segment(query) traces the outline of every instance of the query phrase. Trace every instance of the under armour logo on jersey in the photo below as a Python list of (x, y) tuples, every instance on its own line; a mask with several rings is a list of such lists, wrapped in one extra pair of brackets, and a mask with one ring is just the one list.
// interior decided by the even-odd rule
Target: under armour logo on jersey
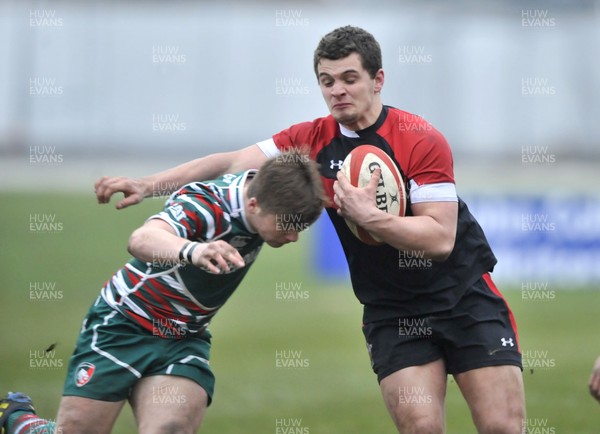
[(503, 338), (501, 338), (502, 346), (504, 347), (508, 346), (512, 347), (514, 346), (513, 339), (511, 338), (507, 339)]
[(342, 167), (343, 161), (342, 160), (338, 160), (337, 164), (335, 161), (336, 160), (330, 160), (330, 169), (334, 169), (336, 166), (338, 170), (341, 170), (341, 165)]

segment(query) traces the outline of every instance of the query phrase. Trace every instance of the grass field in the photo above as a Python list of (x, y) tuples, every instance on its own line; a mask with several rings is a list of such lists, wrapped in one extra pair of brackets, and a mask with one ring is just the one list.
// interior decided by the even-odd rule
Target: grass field
[[(340, 434), (345, 433), (375, 434), (396, 432), (385, 410), (370, 366), (360, 328), (361, 310), (347, 282), (317, 281), (309, 268), (310, 230), (299, 243), (277, 250), (266, 247), (245, 282), (213, 322), (212, 366), (217, 378), (215, 401), (207, 413), (201, 433), (275, 433), (277, 424), (296, 424), (306, 433)], [(129, 233), (160, 207), (162, 201), (149, 201), (132, 209), (117, 212), (110, 206), (97, 206), (92, 195), (2, 193), (0, 197), (3, 207), (0, 228), (3, 285), (0, 295), (0, 349), (1, 355), (0, 390), (21, 390), (33, 396), (40, 415), (54, 419), (60, 396), (66, 367), (83, 316), (105, 280), (128, 258), (125, 246)], [(533, 370), (524, 370), (529, 422), (534, 433), (590, 434), (600, 432), (600, 410), (587, 391), (587, 381), (594, 358), (600, 353), (600, 335), (596, 324), (600, 307), (600, 291), (556, 291), (552, 300), (523, 300), (520, 289), (505, 291), (519, 324), (522, 349), (528, 352)], [(449, 378), (447, 405), (447, 433), (474, 434), (467, 408), (454, 382)], [(131, 411), (126, 407), (113, 432), (129, 434), (136, 431)], [(282, 352), (301, 358), (303, 367), (285, 368), (276, 366), (276, 355)], [(277, 287), (297, 289), (301, 299), (285, 300), (277, 298)], [(54, 351), (43, 352), (55, 342)]]

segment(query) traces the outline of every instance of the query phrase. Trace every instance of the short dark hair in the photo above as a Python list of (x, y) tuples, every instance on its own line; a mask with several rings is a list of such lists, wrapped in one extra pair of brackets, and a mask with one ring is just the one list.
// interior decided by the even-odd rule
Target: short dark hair
[(351, 26), (345, 26), (336, 29), (325, 35), (320, 41), (314, 53), (314, 69), (318, 79), (318, 65), (321, 59), (338, 60), (346, 57), (352, 53), (357, 53), (360, 55), (363, 68), (368, 71), (370, 77), (374, 78), (378, 70), (382, 68), (382, 58), (380, 46), (372, 34), (360, 28)]
[(248, 187), (248, 197), (255, 197), (259, 205), (264, 212), (280, 215), (294, 215), (298, 223), (309, 225), (315, 222), (323, 209), (325, 202), (325, 194), (319, 172), (319, 165), (311, 159), (305, 149), (292, 149), (268, 160), (263, 164)]

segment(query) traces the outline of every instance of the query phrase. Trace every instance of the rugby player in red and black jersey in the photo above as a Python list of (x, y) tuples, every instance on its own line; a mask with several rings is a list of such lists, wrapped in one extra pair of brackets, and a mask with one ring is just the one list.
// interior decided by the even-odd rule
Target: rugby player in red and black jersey
[[(321, 164), (321, 177), (332, 204), (327, 211), (335, 227), (347, 258), (354, 292), (364, 307), (363, 328), (374, 371), (377, 375), (385, 403), (400, 433), (442, 433), (445, 429), (444, 403), (448, 373), (453, 376), (470, 408), (474, 423), (479, 433), (521, 433), (525, 417), (521, 357), (515, 323), (511, 311), (490, 277), (496, 261), (482, 230), (456, 192), (451, 151), (444, 137), (430, 124), (418, 116), (382, 104), (381, 93), (384, 83), (380, 46), (371, 34), (359, 28), (347, 26), (333, 31), (322, 38), (314, 54), (314, 70), (331, 115), (295, 125), (266, 140), (235, 152), (213, 154), (142, 179), (102, 178), (95, 184), (98, 201), (105, 204), (115, 192), (123, 192), (126, 197), (116, 205), (121, 209), (157, 192), (152, 187), (184, 183), (259, 166), (267, 158), (290, 148), (309, 145), (312, 157)], [(380, 174), (377, 170), (366, 189), (354, 188), (338, 170), (349, 151), (363, 144), (375, 145), (385, 151), (397, 163), (409, 188), (409, 205), (406, 217), (393, 216), (377, 209), (375, 202), (375, 192)], [(386, 242), (381, 246), (367, 245), (354, 238), (343, 218), (351, 220)]]

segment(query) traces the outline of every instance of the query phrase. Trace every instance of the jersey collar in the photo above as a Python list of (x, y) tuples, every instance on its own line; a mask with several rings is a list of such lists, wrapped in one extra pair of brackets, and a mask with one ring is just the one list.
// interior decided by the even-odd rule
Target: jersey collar
[(357, 133), (356, 131), (350, 130), (345, 127), (341, 124), (338, 123), (341, 134), (346, 137), (353, 138), (358, 138), (360, 137)]
[(375, 123), (368, 127), (364, 129), (356, 131), (350, 130), (338, 123), (341, 134), (347, 137), (352, 138), (358, 138), (367, 135), (372, 132), (376, 132), (384, 123), (388, 113), (388, 107), (383, 105), (382, 110)]
[(252, 228), (247, 220), (245, 212), (244, 189), (246, 182), (254, 177), (258, 171), (254, 169), (252, 169), (245, 172), (232, 183), (232, 190), (230, 194), (232, 209), (232, 216), (237, 216), (239, 215), (247, 231), (256, 235), (257, 232)]

